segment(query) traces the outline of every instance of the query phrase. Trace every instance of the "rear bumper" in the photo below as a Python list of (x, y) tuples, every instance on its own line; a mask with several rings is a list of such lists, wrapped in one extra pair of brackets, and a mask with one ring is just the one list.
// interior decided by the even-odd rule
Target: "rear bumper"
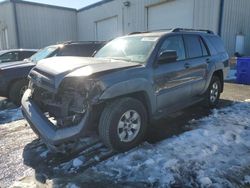
[(45, 143), (50, 146), (57, 146), (68, 141), (74, 140), (79, 136), (83, 137), (87, 135), (87, 128), (90, 123), (89, 122), (89, 116), (88, 112), (86, 113), (80, 123), (76, 125), (71, 127), (61, 128), (56, 128), (44, 115), (39, 109), (36, 104), (32, 101), (31, 97), (31, 90), (27, 89), (23, 96), (22, 101), (22, 111), (25, 118), (28, 122), (35, 133), (44, 140)]

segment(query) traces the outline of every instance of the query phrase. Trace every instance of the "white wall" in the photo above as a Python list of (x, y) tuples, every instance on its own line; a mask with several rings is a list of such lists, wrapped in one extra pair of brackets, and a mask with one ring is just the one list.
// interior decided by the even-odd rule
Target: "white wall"
[[(12, 48), (16, 48), (17, 46), (16, 32), (14, 15), (13, 8), (13, 4), (9, 2), (4, 2), (0, 4), (0, 41), (0, 50), (3, 49)], [(5, 40), (6, 34), (4, 33), (7, 33), (7, 42), (6, 39)], [(9, 44), (6, 44), (7, 43)]]
[[(78, 12), (77, 16), (78, 28), (78, 40), (96, 40), (95, 33), (95, 23), (99, 20), (116, 16), (118, 20), (118, 28), (117, 35), (121, 35), (136, 31), (146, 31), (148, 28), (148, 10), (152, 7), (160, 6), (165, 7), (171, 6), (178, 7), (173, 11), (172, 9), (170, 14), (175, 14), (176, 16), (171, 25), (172, 26), (175, 22), (183, 23), (187, 22), (195, 28), (199, 28), (210, 29), (216, 32), (218, 31), (219, 10), (220, 0), (158, 0), (129, 0), (131, 6), (127, 7), (123, 5), (124, 0), (115, 0), (92, 8)], [(183, 6), (187, 1), (190, 3), (185, 8), (185, 14), (178, 18), (179, 11), (184, 9)], [(160, 14), (158, 19), (164, 19)], [(182, 22), (178, 21), (181, 17), (183, 20)], [(182, 24), (177, 24), (176, 27), (180, 26)], [(188, 19), (184, 15), (188, 15)], [(157, 25), (154, 27), (158, 27)]]
[(19, 33), (20, 43), (20, 47), (25, 48), (39, 48), (60, 42), (64, 41), (77, 40), (77, 21), (76, 10), (70, 9), (56, 8), (48, 6), (44, 6), (20, 2), (16, 4), (17, 16), (17, 20)]

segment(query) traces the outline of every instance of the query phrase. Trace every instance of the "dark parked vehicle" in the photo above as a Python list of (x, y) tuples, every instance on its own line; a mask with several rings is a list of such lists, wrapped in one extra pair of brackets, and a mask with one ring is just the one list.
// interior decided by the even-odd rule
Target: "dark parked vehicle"
[(22, 61), (27, 58), (28, 58), (38, 51), (39, 50), (31, 49), (13, 49), (9, 50), (6, 50), (0, 51), (0, 64), (2, 63), (13, 62)]
[[(94, 58), (65, 57), (57, 57), (44, 60), (35, 67), (29, 74), (30, 84), (22, 99), (22, 112), (32, 128), (52, 150), (67, 151), (67, 147), (78, 142), (92, 131), (96, 131), (103, 142), (108, 147), (117, 151), (125, 151), (139, 144), (144, 138), (149, 122), (162, 117), (196, 103), (203, 101), (210, 107), (215, 107), (219, 100), (220, 95), (223, 91), (224, 79), (229, 68), (228, 55), (219, 36), (210, 31), (177, 29), (164, 32), (138, 33), (118, 38), (110, 42), (100, 49)], [(70, 66), (66, 66), (66, 62), (71, 62)]]
[(28, 80), (27, 78), (28, 74), (32, 68), (36, 65), (39, 60), (51, 57), (58, 56), (78, 56), (87, 57), (92, 56), (94, 52), (101, 48), (104, 44), (104, 42), (65, 42), (65, 43), (49, 46), (44, 48), (40, 50), (35, 54), (29, 58), (19, 62), (11, 63), (0, 63), (0, 96), (8, 97), (11, 101), (17, 105), (20, 105), (22, 95), (27, 88), (28, 84)]

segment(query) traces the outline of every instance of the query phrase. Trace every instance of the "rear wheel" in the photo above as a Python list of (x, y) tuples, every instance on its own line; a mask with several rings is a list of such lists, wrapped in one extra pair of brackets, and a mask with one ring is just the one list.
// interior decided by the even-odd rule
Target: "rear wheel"
[(211, 80), (210, 84), (206, 93), (205, 100), (206, 105), (212, 108), (216, 107), (218, 105), (221, 92), (222, 85), (221, 81), (218, 76), (213, 76)]
[(100, 137), (106, 146), (116, 151), (125, 151), (130, 149), (138, 145), (144, 138), (146, 133), (147, 121), (147, 114), (144, 105), (139, 101), (135, 99), (131, 98), (122, 98), (114, 101), (107, 105), (104, 109), (101, 115), (99, 126), (99, 133)]
[(27, 88), (28, 82), (27, 80), (19, 80), (15, 82), (11, 85), (9, 92), (9, 98), (15, 105), (20, 106), (22, 97)]

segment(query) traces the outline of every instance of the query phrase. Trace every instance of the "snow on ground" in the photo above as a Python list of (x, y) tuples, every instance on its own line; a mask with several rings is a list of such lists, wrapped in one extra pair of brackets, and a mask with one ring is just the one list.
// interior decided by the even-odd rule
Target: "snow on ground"
[(23, 119), (23, 114), (22, 116), (21, 108), (16, 108), (12, 109), (8, 109), (0, 111), (0, 124), (3, 124), (8, 123), (14, 121), (20, 120)]
[(182, 187), (234, 187), (250, 185), (250, 102), (248, 99), (246, 102), (238, 103), (226, 108), (213, 111), (212, 115), (199, 120), (190, 121), (190, 126), (199, 124), (199, 128), (186, 132), (178, 136), (165, 140), (153, 145), (146, 143), (139, 147), (129, 152), (117, 155), (93, 168), (96, 173), (102, 174), (118, 182), (150, 182), (153, 186), (160, 187), (165, 187), (171, 185), (176, 185)]
[(25, 145), (35, 139), (36, 137), (32, 130), (30, 128), (26, 127), (26, 122), (23, 120), (19, 120), (21, 121), (18, 121), (7, 124), (0, 125), (0, 161), (0, 186), (1, 188), (5, 187), (9, 187), (13, 182), (14, 181), (23, 176), (31, 175), (32, 171), (32, 170), (23, 164), (22, 152)]

